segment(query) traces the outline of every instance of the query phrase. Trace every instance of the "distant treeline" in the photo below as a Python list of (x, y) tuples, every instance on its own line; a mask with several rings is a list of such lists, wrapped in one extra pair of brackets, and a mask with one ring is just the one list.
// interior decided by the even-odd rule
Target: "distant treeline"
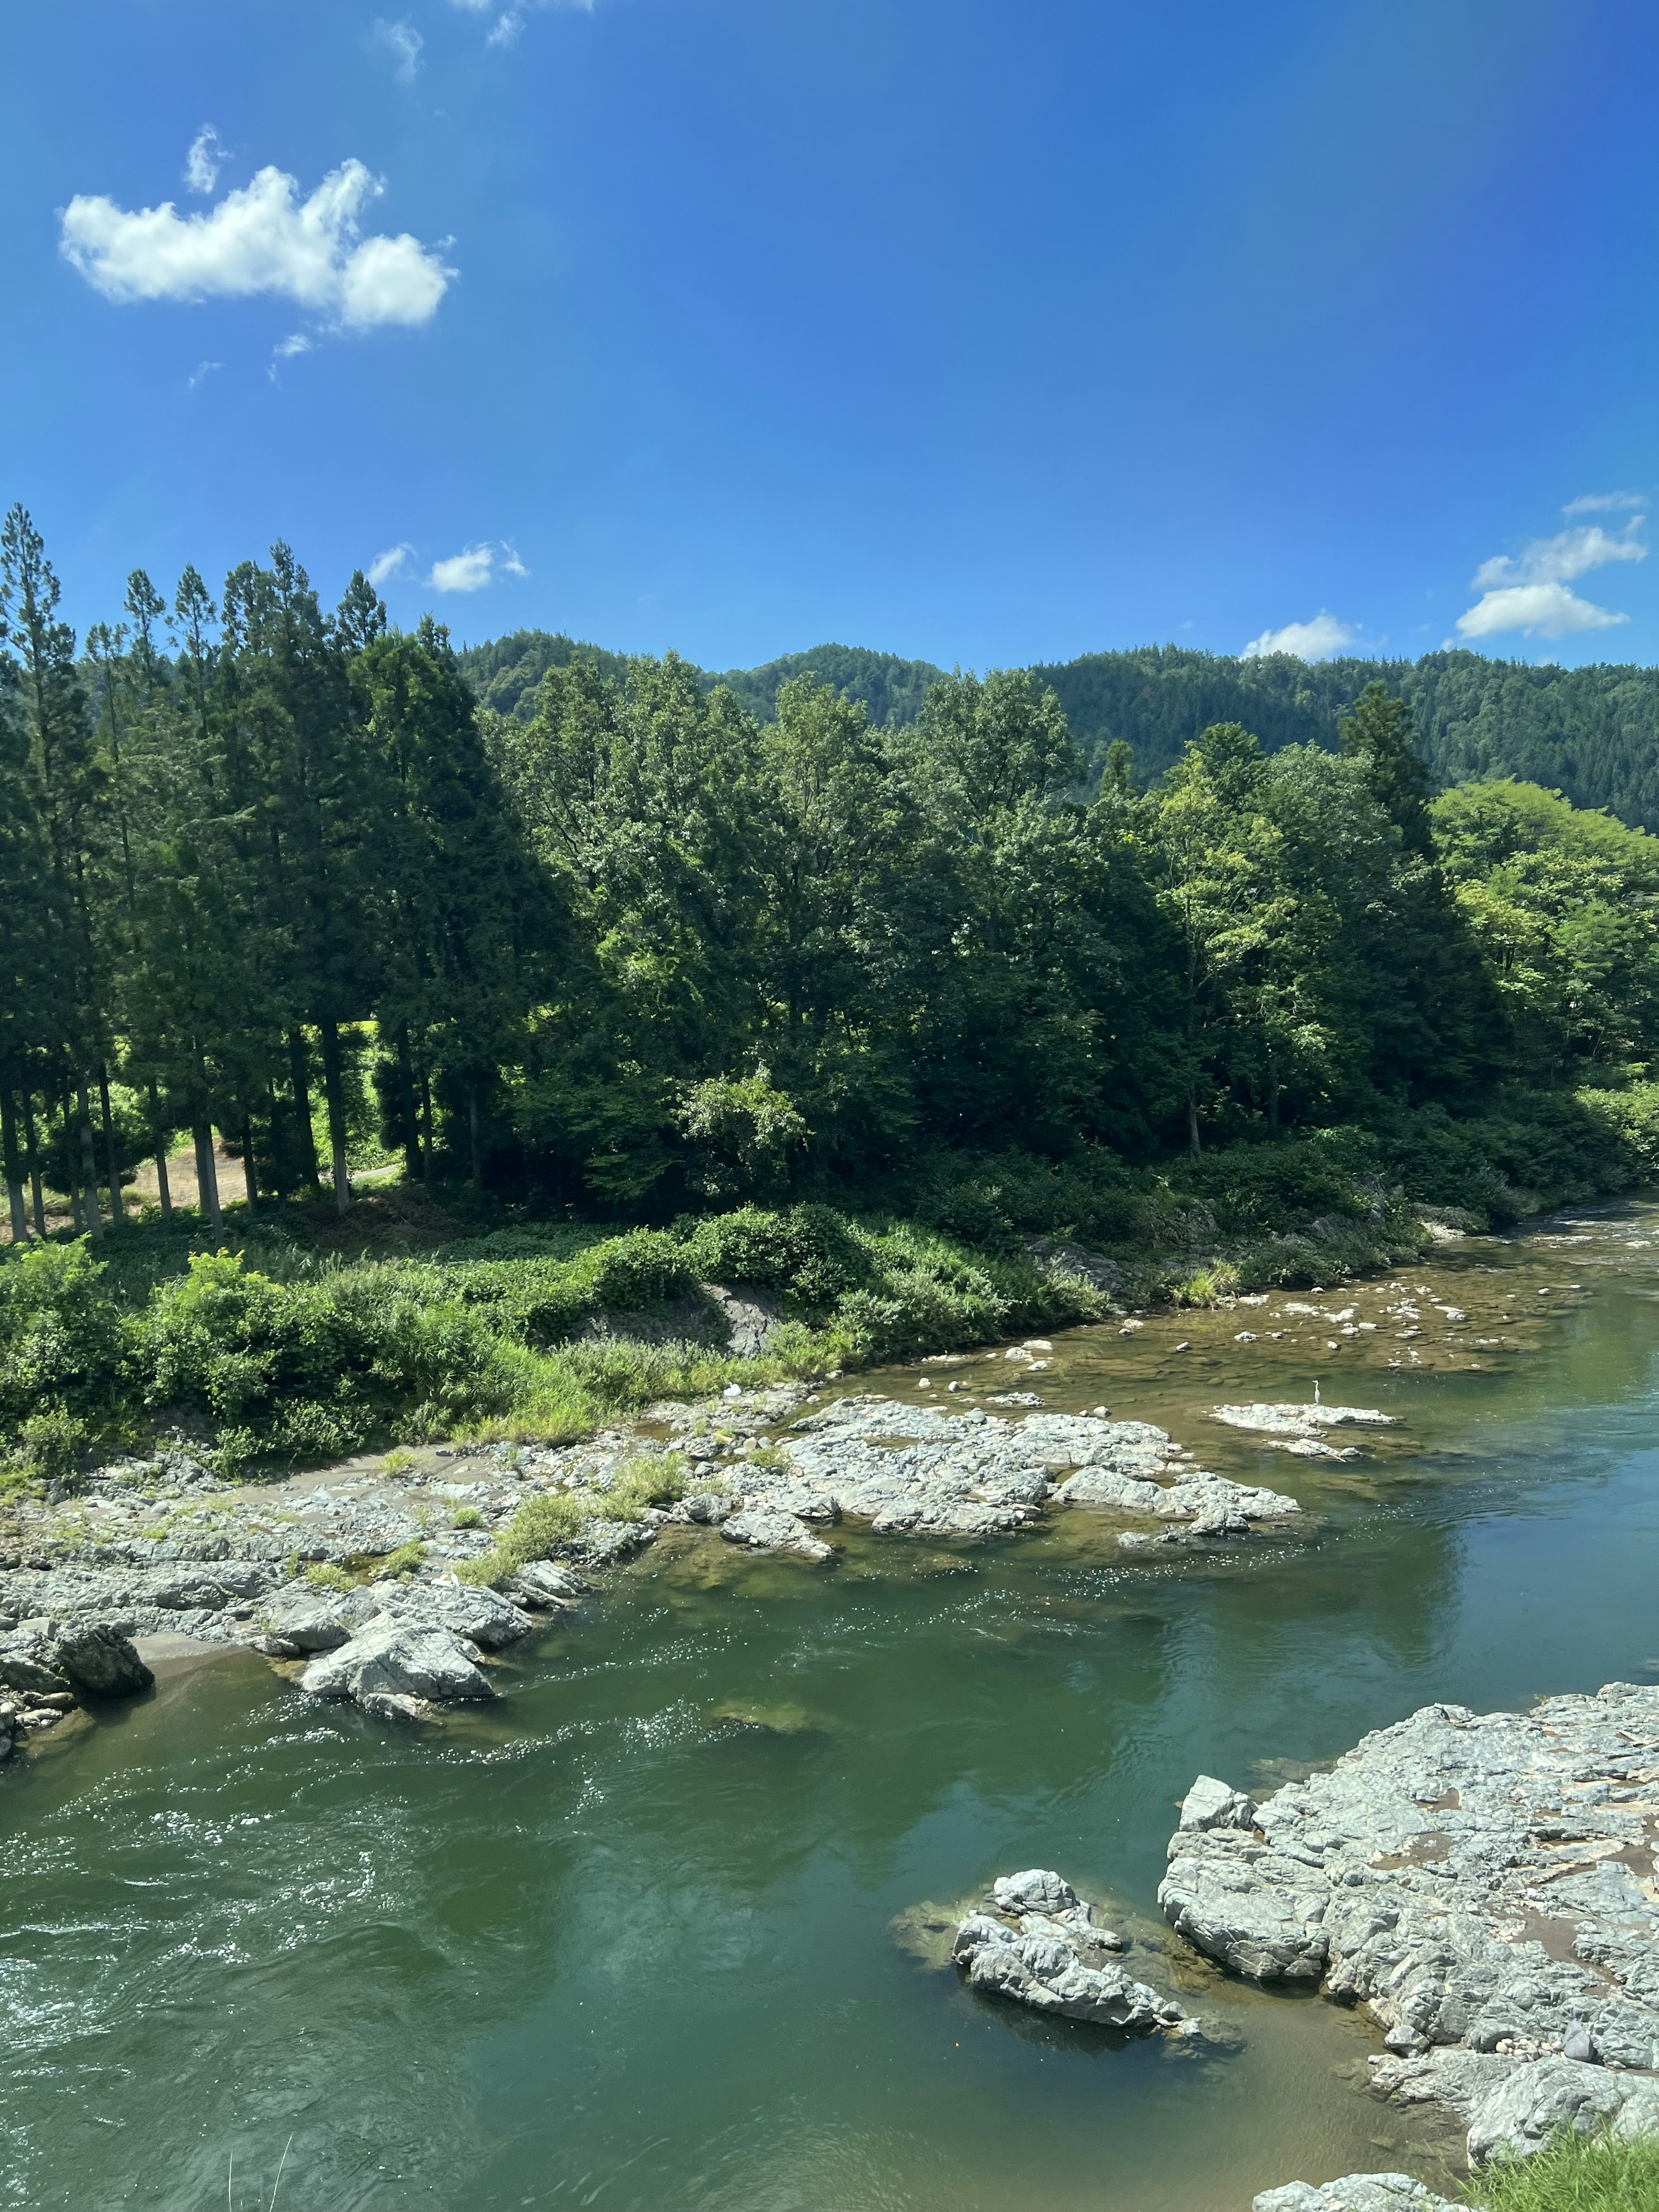
[(1425, 663), (1342, 703), (1364, 670), (1158, 654), (1090, 662), (1103, 720), (1079, 734), (1041, 675), (936, 676), (858, 655), (757, 672), (748, 697), (676, 659), (624, 660), (542, 638), (532, 690), (522, 639), (460, 659), (432, 622), (399, 634), (361, 575), (331, 613), (286, 547), (234, 570), (215, 596), (190, 568), (167, 596), (135, 571), (117, 621), (73, 635), (40, 538), (17, 508), (0, 532), (0, 1115), (14, 1233), (25, 1236), (49, 1183), (100, 1229), (98, 1191), (192, 1131), (210, 1213), (215, 1130), (244, 1155), (255, 1196), (346, 1189), (351, 1140), (367, 1097), (411, 1176), (466, 1181), (615, 1218), (665, 1220), (683, 1207), (896, 1188), (946, 1157), (1087, 1158), (1094, 1179), (1231, 1144), (1331, 1129), (1418, 1133), (1539, 1102), (1624, 1094), (1659, 1054), (1659, 841), (1513, 780), (1473, 782), (1434, 797), (1413, 712), (1480, 662)]
[[(1291, 744), (1337, 744), (1339, 723), (1370, 684), (1379, 681), (1410, 706), (1423, 757), (1437, 784), (1508, 776), (1559, 790), (1577, 807), (1607, 807), (1633, 827), (1659, 823), (1659, 669), (1604, 665), (1574, 670), (1492, 660), (1466, 652), (1436, 653), (1414, 662), (1338, 659), (1311, 665), (1287, 655), (1244, 659), (1169, 647), (1090, 654), (1030, 672), (1057, 696), (1090, 780), (1097, 782), (1113, 742), (1132, 748), (1135, 781), (1144, 786), (1164, 774), (1199, 732), (1218, 721), (1237, 720), (1253, 731), (1267, 752)], [(914, 722), (927, 690), (945, 673), (929, 663), (828, 644), (749, 670), (697, 674), (704, 686), (727, 685), (760, 720), (772, 719), (781, 684), (806, 674), (864, 704), (878, 726)], [(560, 635), (528, 630), (463, 652), (459, 658), (483, 703), (501, 713), (527, 717), (542, 674), (579, 653), (615, 675), (621, 658)]]

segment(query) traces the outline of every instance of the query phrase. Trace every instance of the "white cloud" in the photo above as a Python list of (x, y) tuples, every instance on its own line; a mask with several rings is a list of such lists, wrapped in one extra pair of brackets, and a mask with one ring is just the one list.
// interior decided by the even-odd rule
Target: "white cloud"
[(511, 545), (483, 544), (467, 547), (459, 555), (434, 562), (428, 580), (433, 589), (446, 592), (471, 592), (485, 587), (499, 574), (524, 578), (529, 573)]
[(412, 544), (404, 542), (376, 556), (368, 567), (367, 574), (368, 580), (377, 588), (401, 574), (416, 550)]
[(1499, 586), (1569, 582), (1598, 567), (1617, 562), (1639, 562), (1647, 557), (1649, 549), (1633, 536), (1646, 518), (1633, 514), (1622, 532), (1612, 536), (1598, 524), (1564, 531), (1549, 538), (1533, 540), (1518, 556), (1497, 556), (1482, 563), (1471, 580), (1474, 588), (1486, 591)]
[[(526, 14), (538, 8), (562, 8), (592, 13), (596, 0), (516, 0), (499, 15), (489, 33), (486, 43), (492, 46), (507, 46), (514, 43), (523, 28)], [(451, 0), (451, 5), (463, 12), (482, 16), (494, 13), (500, 0)]]
[(211, 194), (227, 156), (216, 128), (210, 125), (204, 125), (188, 150), (184, 177), (189, 190), (202, 195)]
[(289, 359), (309, 352), (314, 349), (312, 339), (303, 333), (294, 333), (279, 342), (274, 349), (274, 356), (278, 359)]
[(107, 299), (118, 304), (151, 300), (192, 302), (212, 297), (281, 296), (293, 301), (337, 329), (422, 325), (432, 318), (455, 272), (411, 234), (359, 236), (361, 212), (385, 187), (359, 161), (348, 160), (301, 201), (296, 179), (271, 166), (260, 170), (247, 186), (231, 191), (208, 212), (180, 217), (172, 203), (127, 212), (106, 197), (77, 195), (62, 213), (60, 249), (71, 265)]
[(194, 390), (212, 373), (221, 370), (224, 367), (221, 362), (203, 360), (187, 380), (186, 390)]
[(1291, 623), (1278, 630), (1267, 630), (1243, 647), (1241, 657), (1250, 658), (1284, 653), (1310, 661), (1339, 653), (1355, 642), (1355, 632), (1346, 624), (1322, 609), (1309, 622)]
[(417, 29), (405, 19), (389, 20), (377, 17), (371, 28), (374, 43), (392, 57), (395, 64), (393, 73), (397, 82), (404, 85), (412, 84), (420, 70), (424, 40)]
[(1601, 512), (1625, 512), (1646, 509), (1650, 502), (1644, 495), (1628, 491), (1618, 491), (1606, 494), (1581, 495), (1565, 505), (1561, 511), (1568, 518), (1577, 514)]
[(1456, 628), (1464, 639), (1485, 637), (1512, 630), (1551, 639), (1627, 623), (1629, 615), (1606, 610), (1577, 596), (1563, 581), (1553, 580), (1487, 590), (1479, 602), (1458, 618)]
[(1650, 549), (1636, 536), (1646, 519), (1634, 494), (1589, 495), (1569, 504), (1564, 514), (1621, 511), (1630, 515), (1623, 528), (1611, 532), (1598, 523), (1582, 524), (1528, 544), (1516, 556), (1498, 556), (1482, 563), (1470, 580), (1482, 597), (1457, 619), (1457, 631), (1465, 641), (1512, 632), (1552, 639), (1620, 625), (1630, 618), (1578, 596), (1569, 587), (1575, 580), (1602, 566), (1644, 562)]

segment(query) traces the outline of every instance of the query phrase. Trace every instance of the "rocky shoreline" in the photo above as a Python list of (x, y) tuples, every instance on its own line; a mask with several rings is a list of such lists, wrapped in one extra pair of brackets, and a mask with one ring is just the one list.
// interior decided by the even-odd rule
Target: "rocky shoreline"
[[(1363, 2003), (1383, 2029), (1387, 2052), (1372, 2061), (1374, 2088), (1404, 2103), (1436, 2102), (1465, 2123), (1470, 2163), (1539, 2150), (1559, 2127), (1637, 2135), (1659, 2129), (1659, 1689), (1614, 1682), (1594, 1695), (1551, 1698), (1523, 1715), (1435, 1705), (1364, 1739), (1328, 1771), (1289, 1784), (1261, 1803), (1213, 1778), (1200, 1777), (1186, 1796), (1158, 1900), (1179, 1936), (1227, 1970), (1261, 1984), (1299, 1984), (1339, 2002)], [(1258, 2198), (1258, 2212), (1313, 2212), (1316, 2203), (1368, 2205), (1374, 2200), (1308, 2193)]]
[[(1123, 1550), (1234, 1540), (1300, 1515), (1295, 1498), (1206, 1473), (1163, 1431), (1144, 1423), (1046, 1413), (1034, 1393), (1011, 1393), (1008, 1413), (918, 1407), (866, 1393), (829, 1400), (806, 1384), (783, 1384), (696, 1406), (651, 1407), (641, 1425), (566, 1447), (440, 1448), (423, 1465), (407, 1455), (277, 1484), (226, 1484), (181, 1449), (98, 1469), (66, 1504), (24, 1508), (18, 1540), (0, 1553), (0, 1691), (25, 1691), (38, 1638), (100, 1627), (125, 1640), (167, 1634), (258, 1649), (276, 1662), (301, 1663), (296, 1686), (307, 1695), (347, 1700), (384, 1719), (432, 1719), (443, 1706), (491, 1698), (491, 1656), (578, 1602), (594, 1576), (674, 1527), (702, 1526), (734, 1547), (828, 1563), (835, 1552), (823, 1533), (844, 1519), (882, 1537), (981, 1541), (1012, 1536), (1057, 1509), (1090, 1510), (1132, 1522), (1117, 1537)], [(563, 1500), (568, 1533), (485, 1585), (465, 1577), (536, 1500)], [(7, 1741), (52, 1728), (76, 1700), (66, 1677), (45, 1701), (11, 1705)], [(641, 1507), (627, 1486), (641, 1467), (661, 1468), (674, 1502)]]

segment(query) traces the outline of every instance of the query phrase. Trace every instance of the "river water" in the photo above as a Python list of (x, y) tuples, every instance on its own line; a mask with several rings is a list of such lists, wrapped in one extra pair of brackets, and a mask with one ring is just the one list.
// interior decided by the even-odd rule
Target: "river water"
[[(1054, 1407), (1160, 1421), (1205, 1464), (1299, 1496), (1310, 1525), (1208, 1556), (1127, 1560), (1110, 1525), (1081, 1511), (991, 1551), (879, 1542), (841, 1530), (835, 1567), (744, 1559), (703, 1532), (664, 1540), (556, 1633), (514, 1659), (501, 1705), (428, 1735), (306, 1706), (252, 1654), (166, 1671), (153, 1697), (42, 1746), (0, 1776), (0, 2000), (9, 2068), (0, 2104), (0, 2204), (42, 2211), (251, 2212), (281, 2179), (277, 2212), (489, 2212), (584, 2206), (631, 2212), (1242, 2212), (1263, 2186), (1396, 2165), (1443, 2182), (1455, 2138), (1364, 2094), (1370, 2027), (1316, 1998), (1253, 1993), (1168, 1953), (1152, 1900), (1177, 1800), (1200, 1770), (1265, 1791), (1433, 1698), (1490, 1708), (1659, 1674), (1659, 1376), (1655, 1362), (1659, 1214), (1636, 1207), (1510, 1241), (1468, 1239), (1390, 1279), (1217, 1314), (1068, 1333), (1030, 1386)], [(1229, 2032), (1206, 2052), (1046, 2022), (970, 1996), (906, 1938), (915, 1906), (964, 1899), (997, 1872), (1054, 1866), (1119, 1917), (1139, 1971)], [(1327, 1401), (1382, 1406), (1401, 1425), (1342, 1467), (1286, 1459), (1212, 1422), (1220, 1400), (1308, 1396), (1316, 1378)], [(906, 1397), (1008, 1388), (1013, 1368), (991, 1359), (866, 1381)]]

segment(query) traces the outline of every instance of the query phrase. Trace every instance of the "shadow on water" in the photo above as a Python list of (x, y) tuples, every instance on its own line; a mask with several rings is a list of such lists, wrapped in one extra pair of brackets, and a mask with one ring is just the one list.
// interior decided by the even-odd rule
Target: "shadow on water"
[[(1110, 1525), (1078, 1511), (1027, 1540), (969, 1554), (841, 1532), (837, 1568), (748, 1560), (705, 1534), (659, 1544), (582, 1616), (506, 1671), (503, 1703), (435, 1732), (393, 1733), (349, 1712), (306, 1707), (251, 1654), (163, 1674), (154, 1695), (70, 1734), (0, 1779), (5, 1850), (0, 1990), (14, 2081), (1, 2112), (0, 2206), (184, 2212), (225, 2203), (227, 2171), (270, 2177), (291, 2133), (283, 2203), (342, 2212), (592, 2205), (647, 2212), (1241, 2212), (1258, 2188), (1383, 2165), (1443, 2179), (1449, 2132), (1364, 2093), (1375, 2034), (1359, 2014), (1231, 1984), (1174, 1946), (1152, 1904), (1176, 1803), (1197, 1771), (1272, 1787), (1434, 1697), (1487, 1707), (1639, 1674), (1659, 1653), (1651, 1607), (1659, 1501), (1653, 1434), (1654, 1251), (1648, 1213), (1595, 1224), (1583, 1244), (1472, 1242), (1382, 1285), (1330, 1286), (1358, 1317), (1336, 1342), (1276, 1303), (1060, 1338), (1040, 1382), (1049, 1403), (1159, 1421), (1208, 1465), (1300, 1496), (1310, 1527), (1207, 1557), (1127, 1562)], [(923, 1899), (972, 1897), (995, 1872), (1053, 1864), (1121, 1920), (1135, 1967), (1225, 2033), (1219, 2051), (1109, 2036), (1009, 2011), (901, 1948), (890, 1925)], [(1303, 1395), (1316, 1374), (1325, 1392), (1400, 1414), (1384, 1445), (1345, 1467), (1286, 1460), (1211, 1418), (1222, 1399)], [(988, 1359), (951, 1371), (969, 1401), (1009, 1377)], [(1388, 1315), (1402, 1295), (1437, 1316), (1434, 1330)], [(874, 1384), (925, 1400), (914, 1368)]]

